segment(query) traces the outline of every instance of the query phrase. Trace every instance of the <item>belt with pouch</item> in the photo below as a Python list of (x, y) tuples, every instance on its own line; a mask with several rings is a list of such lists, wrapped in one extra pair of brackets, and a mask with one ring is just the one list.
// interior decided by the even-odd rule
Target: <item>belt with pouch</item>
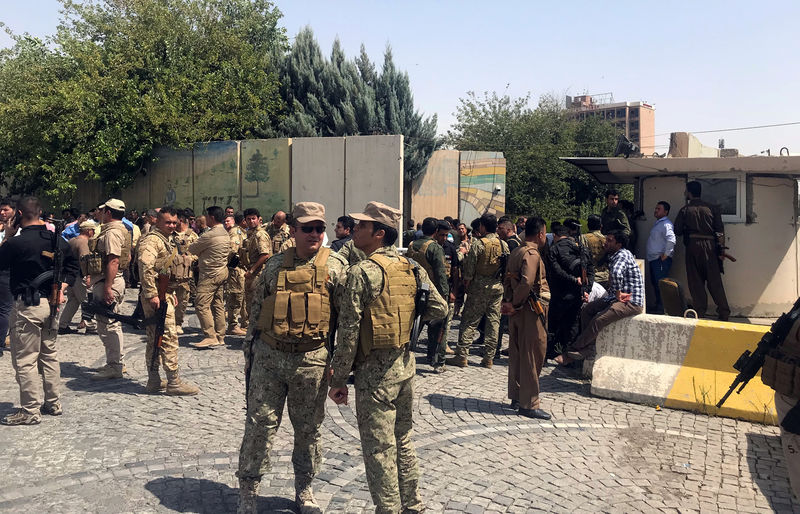
[(299, 343), (279, 341), (265, 334), (262, 334), (261, 339), (267, 345), (276, 350), (286, 353), (307, 353), (316, 350), (325, 346), (325, 341), (312, 341)]

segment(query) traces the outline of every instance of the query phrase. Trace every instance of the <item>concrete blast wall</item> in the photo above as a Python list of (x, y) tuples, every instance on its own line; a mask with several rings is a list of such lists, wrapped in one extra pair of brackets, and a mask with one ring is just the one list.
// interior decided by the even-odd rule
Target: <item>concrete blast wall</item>
[(411, 218), (419, 222), (429, 216), (441, 219), (447, 216), (457, 216), (459, 208), (459, 160), (460, 152), (456, 150), (436, 150), (428, 161), (426, 172), (412, 183), (412, 195)]
[[(277, 210), (290, 210), (293, 203), (300, 201), (317, 201), (326, 206), (327, 219), (334, 224), (337, 217), (347, 212), (361, 211), (368, 201), (377, 200), (401, 209), (403, 192), (403, 136), (359, 136), (344, 138), (319, 138), (273, 139), (200, 143), (187, 150), (160, 149), (155, 152), (153, 163), (139, 175), (131, 186), (118, 194), (130, 209), (146, 209), (168, 205), (193, 208), (198, 215), (210, 205), (231, 206), (238, 210), (250, 207), (257, 207), (266, 220)], [(100, 183), (88, 183), (80, 188), (72, 203), (84, 209), (100, 204), (109, 196)], [(328, 231), (328, 238), (334, 238), (331, 224)]]

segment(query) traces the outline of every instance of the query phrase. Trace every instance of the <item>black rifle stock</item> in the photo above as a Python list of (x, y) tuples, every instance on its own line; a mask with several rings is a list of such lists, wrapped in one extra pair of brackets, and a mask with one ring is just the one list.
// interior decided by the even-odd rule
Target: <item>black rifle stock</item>
[(51, 330), (58, 330), (58, 316), (60, 305), (60, 295), (63, 283), (65, 278), (63, 265), (64, 259), (62, 248), (60, 243), (61, 235), (64, 229), (64, 220), (55, 220), (55, 231), (52, 235), (53, 271), (53, 275), (51, 289), (51, 293), (49, 297), (50, 314), (48, 321)]
[(408, 350), (415, 348), (422, 328), (422, 317), (426, 309), (430, 294), (430, 287), (428, 283), (422, 281), (420, 277), (418, 268), (415, 266), (413, 270), (417, 284), (417, 290), (415, 298), (415, 308), (414, 319), (412, 324), (410, 342), (408, 346)]
[(732, 366), (739, 372), (726, 393), (717, 404), (717, 409), (721, 407), (736, 388), (739, 387), (737, 394), (741, 393), (744, 388), (763, 366), (766, 355), (782, 343), (787, 336), (791, 328), (800, 316), (800, 297), (790, 311), (781, 315), (772, 325), (769, 331), (763, 335), (756, 348), (752, 353), (747, 349)]
[(135, 311), (133, 315), (124, 315), (113, 311), (115, 303), (109, 305), (102, 302), (96, 301), (90, 299), (81, 304), (82, 312), (86, 314), (98, 315), (124, 323), (140, 330), (147, 326), (156, 324), (158, 320), (158, 313), (149, 318), (143, 319), (136, 315)]

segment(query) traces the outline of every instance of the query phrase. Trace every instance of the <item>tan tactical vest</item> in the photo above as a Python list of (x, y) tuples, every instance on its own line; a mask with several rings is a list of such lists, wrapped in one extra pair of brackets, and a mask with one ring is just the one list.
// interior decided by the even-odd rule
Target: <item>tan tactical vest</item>
[(406, 253), (406, 257), (413, 259), (416, 262), (426, 271), (429, 277), (433, 277), (433, 272), (432, 265), (428, 262), (426, 254), (428, 248), (434, 241), (430, 239), (426, 241), (416, 249), (414, 243), (410, 244)]
[[(121, 255), (119, 255), (119, 270), (121, 271), (128, 268), (131, 258), (132, 236), (129, 230), (125, 227), (112, 226), (108, 224), (104, 224), (101, 229), (101, 235), (113, 231), (118, 231), (122, 233), (123, 244), (121, 251)], [(102, 252), (99, 252), (105, 261), (106, 254)]]
[(484, 251), (478, 256), (475, 271), (478, 276), (493, 277), (497, 273), (499, 266), (499, 257), (505, 252), (501, 239), (496, 238), (480, 238), (484, 245)]
[(380, 254), (368, 257), (379, 266), (383, 272), (384, 284), (381, 294), (365, 309), (360, 330), (360, 339), (361, 351), (367, 356), (373, 349), (384, 349), (399, 348), (409, 343), (415, 311), (415, 298), (417, 291), (417, 282), (413, 270), (413, 266), (408, 259), (400, 257), (398, 262)]
[(188, 251), (189, 245), (187, 236), (180, 237), (177, 233), (172, 235), (172, 243), (177, 252), (171, 263), (170, 270), (170, 281), (185, 281), (192, 278), (192, 266), (193, 260)]
[(800, 332), (800, 321), (796, 321), (782, 344), (768, 354), (765, 358), (761, 374), (761, 379), (764, 384), (772, 388), (778, 393), (795, 398), (800, 400)]
[(325, 341), (329, 332), (330, 314), (330, 299), (326, 283), (328, 279), (328, 271), (327, 262), (330, 255), (330, 248), (322, 247), (318, 252), (311, 265), (294, 269), (295, 248), (289, 249), (284, 253), (281, 268), (278, 275), (276, 292), (264, 300), (258, 323), (263, 332), (277, 339), (285, 340), (289, 335), (298, 342), (309, 339)]

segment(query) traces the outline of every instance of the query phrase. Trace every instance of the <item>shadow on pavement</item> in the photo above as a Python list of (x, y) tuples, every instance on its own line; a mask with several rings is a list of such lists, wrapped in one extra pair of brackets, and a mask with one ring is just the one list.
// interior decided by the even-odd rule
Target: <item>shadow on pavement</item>
[[(145, 488), (159, 499), (161, 505), (176, 512), (188, 512), (204, 514), (232, 513), (237, 511), (239, 491), (224, 484), (204, 479), (164, 477), (152, 480), (145, 484)], [(269, 497), (259, 496), (257, 506), (257, 512), (284, 513), (298, 513), (295, 502), (291, 499), (282, 497)]]
[[(495, 414), (511, 416), (517, 417), (518, 414), (516, 410), (512, 410), (508, 405), (508, 401), (504, 402), (500, 402), (468, 397), (466, 398), (436, 393), (428, 395), (424, 397), (430, 404), (431, 406), (440, 410), (445, 413), (452, 413), (468, 411), (473, 412), (491, 412)], [(502, 410), (500, 413), (496, 412), (498, 405)]]
[(119, 379), (100, 381), (92, 381), (90, 377), (93, 375), (91, 368), (67, 361), (60, 363), (61, 369), (61, 376), (63, 384), (69, 389), (75, 391), (84, 391), (129, 394), (146, 394), (146, 389), (144, 385), (127, 377)]
[(15, 411), (14, 404), (13, 402), (0, 402), (0, 417), (2, 417)]
[(800, 508), (800, 504), (792, 499), (792, 491), (789, 481), (780, 436), (774, 435), (746, 433), (747, 443), (746, 458), (752, 479), (757, 485), (769, 503), (774, 512), (797, 512)]

